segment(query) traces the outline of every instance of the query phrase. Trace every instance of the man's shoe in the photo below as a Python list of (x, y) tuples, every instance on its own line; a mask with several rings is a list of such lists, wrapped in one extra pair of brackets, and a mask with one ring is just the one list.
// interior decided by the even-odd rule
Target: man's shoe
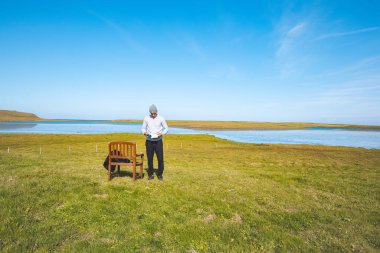
[(160, 180), (163, 180), (163, 176), (158, 176), (159, 181)]
[(153, 180), (154, 178), (153, 174), (152, 176), (151, 174), (148, 178), (148, 180)]

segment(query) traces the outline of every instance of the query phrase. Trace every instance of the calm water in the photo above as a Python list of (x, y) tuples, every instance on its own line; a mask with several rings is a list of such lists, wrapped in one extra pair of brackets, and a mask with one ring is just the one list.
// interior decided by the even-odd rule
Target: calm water
[[(364, 131), (341, 129), (317, 129), (295, 130), (255, 130), (233, 131), (220, 131), (198, 130), (185, 129), (181, 128), (170, 127), (170, 133), (175, 134), (209, 134), (221, 138), (239, 142), (252, 143), (273, 143), (296, 144), (314, 144), (339, 146), (363, 147), (368, 148), (380, 148), (380, 131)], [(85, 122), (13, 122), (0, 123), (0, 133), (36, 133), (43, 134), (47, 133), (54, 134), (90, 134), (113, 133), (123, 132), (130, 133), (140, 133), (141, 124), (127, 123), (115, 123), (94, 121), (92, 122), (87, 121)]]

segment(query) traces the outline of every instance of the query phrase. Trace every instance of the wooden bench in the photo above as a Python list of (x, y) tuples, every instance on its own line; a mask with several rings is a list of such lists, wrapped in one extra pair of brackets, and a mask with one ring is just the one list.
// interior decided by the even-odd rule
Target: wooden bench
[(118, 166), (118, 175), (120, 175), (120, 166), (132, 166), (133, 170), (133, 177), (132, 175), (133, 180), (136, 180), (136, 167), (139, 166), (140, 168), (140, 173), (139, 178), (143, 178), (144, 174), (143, 173), (143, 162), (144, 154), (142, 153), (136, 154), (136, 142), (109, 142), (108, 146), (109, 150), (108, 155), (108, 179), (111, 180), (111, 166), (113, 165)]

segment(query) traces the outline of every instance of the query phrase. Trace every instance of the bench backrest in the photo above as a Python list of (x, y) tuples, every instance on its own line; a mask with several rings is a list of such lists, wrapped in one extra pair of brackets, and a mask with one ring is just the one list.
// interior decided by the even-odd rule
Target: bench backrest
[(111, 142), (108, 144), (109, 150), (109, 157), (112, 158), (127, 158), (131, 160), (135, 160), (136, 158), (136, 143), (134, 142)]

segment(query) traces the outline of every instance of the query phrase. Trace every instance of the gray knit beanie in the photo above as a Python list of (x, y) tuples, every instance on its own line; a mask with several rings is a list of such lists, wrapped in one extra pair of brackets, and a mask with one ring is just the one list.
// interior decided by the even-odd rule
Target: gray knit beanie
[(152, 114), (153, 113), (157, 113), (157, 108), (153, 103), (149, 108), (149, 112)]

